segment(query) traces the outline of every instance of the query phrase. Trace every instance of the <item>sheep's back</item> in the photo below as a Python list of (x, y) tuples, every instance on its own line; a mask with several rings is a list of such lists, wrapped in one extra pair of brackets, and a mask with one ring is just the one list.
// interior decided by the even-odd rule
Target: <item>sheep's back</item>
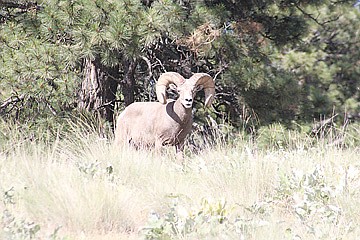
[(141, 144), (152, 145), (155, 141), (155, 132), (154, 122), (157, 122), (157, 120), (160, 110), (163, 106), (160, 102), (136, 102), (126, 107), (124, 111), (118, 117), (115, 135), (119, 135), (115, 137), (119, 139), (128, 143), (132, 142), (135, 144), (143, 143)]

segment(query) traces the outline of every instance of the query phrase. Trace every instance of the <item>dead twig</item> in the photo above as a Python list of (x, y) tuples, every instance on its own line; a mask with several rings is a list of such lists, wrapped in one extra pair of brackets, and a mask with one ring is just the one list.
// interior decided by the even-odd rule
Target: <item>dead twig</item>
[(23, 94), (19, 96), (12, 96), (5, 100), (0, 106), (0, 114), (4, 112), (10, 105), (11, 107), (11, 109), (6, 112), (11, 112), (11, 111), (15, 106), (17, 103), (21, 102), (25, 99), (25, 95)]

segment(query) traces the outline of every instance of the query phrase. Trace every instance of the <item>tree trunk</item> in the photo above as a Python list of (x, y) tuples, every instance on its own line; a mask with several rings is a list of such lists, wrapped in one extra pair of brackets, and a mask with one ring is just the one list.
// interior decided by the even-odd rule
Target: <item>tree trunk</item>
[(122, 82), (121, 81), (122, 92), (124, 96), (124, 105), (127, 106), (134, 102), (135, 79), (134, 75), (137, 66), (137, 62), (138, 61), (134, 60), (127, 59), (123, 61), (124, 78)]
[(103, 66), (98, 59), (92, 61), (86, 58), (85, 62), (84, 73), (84, 79), (81, 85), (81, 89), (79, 95), (79, 103), (78, 105), (79, 109), (84, 109), (90, 112), (94, 112), (100, 117), (106, 120), (112, 124), (114, 120), (114, 109), (116, 97), (116, 91), (118, 86), (118, 82), (119, 74), (118, 67), (113, 67), (111, 68)]

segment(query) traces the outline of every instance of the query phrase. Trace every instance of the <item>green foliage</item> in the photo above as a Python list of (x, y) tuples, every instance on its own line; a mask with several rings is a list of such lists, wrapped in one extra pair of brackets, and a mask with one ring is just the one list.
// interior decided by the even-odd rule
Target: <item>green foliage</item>
[(352, 148), (358, 146), (360, 142), (359, 133), (359, 123), (347, 123), (342, 126), (338, 126), (334, 121), (326, 123), (322, 122), (311, 125), (302, 125), (292, 129), (289, 129), (284, 125), (278, 123), (274, 123), (267, 126), (260, 127), (257, 132), (256, 137), (257, 146), (261, 149), (266, 149), (270, 150), (275, 149), (308, 149), (314, 147), (322, 147), (326, 148), (330, 147), (347, 148)]
[[(83, 63), (85, 59), (97, 59), (106, 67), (120, 66), (123, 58), (136, 58), (140, 56), (145, 47), (155, 43), (161, 37), (170, 33), (174, 36), (178, 33), (172, 29), (182, 26), (183, 10), (171, 1), (164, 1), (154, 4), (152, 8), (146, 9), (137, 1), (128, 0), (124, 1), (88, 1), (84, 0), (66, 1), (49, 0), (37, 2), (40, 8), (33, 11), (25, 11), (10, 18), (0, 25), (0, 42), (4, 47), (0, 51), (0, 99), (5, 102), (11, 97), (17, 97), (23, 100), (2, 109), (6, 117), (12, 117), (16, 120), (38, 122), (49, 121), (51, 115), (62, 116), (72, 111), (76, 106), (79, 88), (83, 75)], [(13, 105), (17, 105), (14, 112)]]
[(275, 123), (268, 126), (261, 127), (258, 131), (257, 142), (258, 146), (262, 149), (279, 149), (294, 148), (298, 148), (305, 147), (298, 144), (304, 144), (305, 141), (309, 141), (305, 145), (311, 146), (312, 139), (307, 137), (307, 133), (295, 130), (288, 130), (285, 126)]
[(274, 122), (281, 122), (289, 125), (292, 119), (299, 123), (312, 121), (322, 115), (330, 116), (334, 110), (344, 116), (349, 113), (357, 115), (359, 111), (359, 97), (358, 90), (359, 68), (357, 62), (359, 51), (358, 31), (353, 31), (359, 24), (359, 10), (353, 7), (354, 1), (341, 2), (319, 1), (237, 1), (234, 8), (231, 1), (205, 1), (209, 7), (221, 7), (227, 10), (222, 16), (228, 19), (223, 21), (225, 36), (221, 35), (214, 44), (214, 48), (221, 57), (219, 61), (228, 63), (227, 68), (222, 77), (223, 85), (234, 87), (241, 102), (255, 111), (261, 124), (265, 125)]
[[(41, 118), (34, 122), (24, 122), (20, 124), (13, 122), (0, 119), (0, 152), (7, 153), (12, 151), (18, 147), (25, 145), (26, 146), (37, 143), (55, 144), (60, 139), (67, 139), (68, 134), (73, 134), (72, 142), (80, 141), (89, 138), (90, 133), (96, 133), (96, 137), (100, 136), (105, 139), (111, 139), (112, 133), (110, 126), (99, 119), (88, 113), (82, 114), (74, 114), (65, 118), (57, 118), (57, 117), (45, 119)], [(80, 127), (82, 131), (78, 131)]]
[[(16, 194), (14, 186), (4, 192), (2, 202), (6, 208), (3, 210), (0, 223), (0, 236), (2, 239), (13, 240), (18, 240), (37, 239), (40, 237), (39, 234), (41, 228), (40, 225), (34, 222), (25, 220), (15, 216), (9, 209), (11, 209), (10, 205), (11, 206), (18, 204), (15, 199), (17, 194)], [(54, 232), (46, 239), (51, 239), (53, 240), (60, 239), (58, 236), (59, 227), (54, 230)]]
[(5, 207), (6, 207), (2, 212), (1, 220), (0, 225), (1, 228), (0, 233), (0, 237), (11, 240), (24, 239), (34, 239), (39, 231), (41, 227), (37, 224), (23, 220), (18, 219), (6, 208), (11, 205), (16, 205), (16, 195), (14, 187), (11, 188), (3, 192), (2, 201)]
[[(299, 111), (298, 104), (300, 104), (301, 96), (301, 92), (297, 83), (289, 73), (265, 66), (261, 62), (257, 62), (253, 59), (247, 57), (239, 61), (230, 68), (228, 73), (224, 77), (227, 82), (232, 83), (247, 106), (255, 111), (262, 124), (274, 122), (290, 123), (291, 120), (297, 119)], [(234, 82), (234, 76), (244, 76)]]
[(14, 217), (9, 211), (5, 210), (3, 213), (2, 220), (2, 225), (4, 225), (4, 229), (2, 230), (6, 233), (4, 235), (5, 239), (13, 240), (24, 239), (35, 239), (37, 233), (40, 229), (40, 225), (33, 223), (35, 222), (28, 222), (24, 220), (19, 220)]
[[(220, 1), (216, 0), (196, 1), (150, 1), (126, 0), (122, 1), (58, 0), (43, 0), (35, 2), (9, 0), (1, 9), (0, 34), (0, 116), (17, 123), (31, 123), (35, 126), (42, 125), (49, 127), (60, 121), (56, 119), (71, 115), (76, 108), (84, 74), (85, 60), (96, 60), (100, 66), (99, 70), (109, 74), (108, 68), (114, 69), (117, 76), (115, 87), (120, 84), (122, 93), (117, 94), (119, 100), (126, 95), (125, 79), (126, 61), (131, 60), (137, 65), (133, 74), (137, 101), (154, 99), (154, 83), (162, 71), (177, 71), (188, 77), (192, 72), (207, 72), (216, 78), (217, 94), (212, 115), (216, 121), (226, 120), (236, 127), (243, 127), (244, 109), (251, 109), (256, 127), (278, 122), (293, 127), (293, 123), (308, 123), (322, 116), (337, 113), (341, 116), (356, 118), (360, 112), (359, 77), (359, 30), (359, 9), (354, 6), (355, 1), (332, 1), (326, 0), (302, 1)], [(113, 93), (119, 89), (110, 89)]]
[(178, 197), (174, 197), (171, 205), (168, 211), (163, 216), (159, 216), (155, 211), (149, 216), (148, 225), (142, 229), (145, 239), (158, 239), (191, 238), (205, 238), (211, 236), (215, 238), (219, 237), (226, 238), (241, 236), (241, 231), (237, 227), (235, 221), (228, 219), (229, 211), (231, 211), (231, 207), (228, 207), (224, 199), (217, 201), (207, 199), (203, 199), (199, 206), (190, 210), (183, 205)]
[(360, 124), (358, 123), (354, 123), (349, 125), (348, 125), (344, 134), (344, 140), (345, 146), (353, 147), (360, 146)]
[(341, 194), (336, 190), (335, 186), (331, 186), (326, 180), (324, 173), (323, 167), (317, 166), (313, 171), (307, 174), (294, 169), (291, 176), (284, 175), (280, 178), (279, 187), (276, 189), (278, 198), (282, 200), (287, 200), (291, 206), (290, 206), (302, 222), (307, 222), (307, 226), (308, 232), (312, 233), (317, 237), (321, 239), (328, 237), (328, 229), (316, 229), (315, 226), (325, 221), (335, 226), (343, 213), (341, 207), (337, 205), (336, 201), (334, 201), (336, 194)]
[[(281, 65), (287, 70), (294, 72), (302, 89), (303, 96), (300, 113), (307, 119), (315, 118), (322, 114), (329, 116), (334, 112), (343, 114), (357, 114), (360, 110), (359, 99), (359, 80), (359, 67), (357, 59), (359, 59), (359, 36), (358, 32), (352, 30), (359, 28), (359, 16), (360, 12), (356, 8), (352, 7), (337, 5), (337, 11), (333, 12), (329, 8), (324, 6), (317, 10), (320, 14), (317, 20), (318, 24), (314, 23), (310, 25), (310, 34), (304, 39), (304, 43), (297, 48), (288, 51), (286, 55), (282, 55)], [(306, 8), (310, 12), (315, 9)], [(319, 26), (320, 22), (324, 22), (323, 24)]]

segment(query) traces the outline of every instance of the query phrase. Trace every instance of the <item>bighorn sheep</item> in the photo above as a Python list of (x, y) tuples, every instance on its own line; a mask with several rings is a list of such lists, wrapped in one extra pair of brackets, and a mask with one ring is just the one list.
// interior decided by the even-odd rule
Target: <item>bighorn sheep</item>
[[(161, 75), (156, 85), (156, 94), (159, 102), (136, 102), (129, 105), (118, 117), (115, 133), (115, 145), (130, 144), (139, 147), (154, 147), (157, 149), (164, 145), (171, 145), (176, 147), (176, 152), (179, 158), (182, 158), (185, 138), (191, 131), (193, 119), (192, 116), (192, 107), (195, 95), (199, 90), (204, 89), (205, 95), (205, 106), (209, 107), (212, 103), (215, 93), (215, 87), (213, 78), (209, 75), (205, 73), (196, 73), (191, 78), (187, 79), (175, 72), (166, 72)], [(175, 85), (180, 97), (176, 101), (172, 100), (167, 101), (166, 96), (166, 88)]]

